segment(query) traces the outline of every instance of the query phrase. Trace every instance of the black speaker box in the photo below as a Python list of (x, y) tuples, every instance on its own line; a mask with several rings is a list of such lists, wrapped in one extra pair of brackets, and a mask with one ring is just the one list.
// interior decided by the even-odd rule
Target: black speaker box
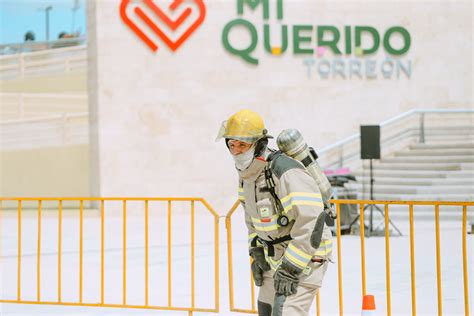
[(361, 159), (380, 159), (381, 154), (380, 151), (380, 125), (368, 125), (362, 126), (361, 124), (360, 129), (361, 140), (360, 138), (361, 146)]

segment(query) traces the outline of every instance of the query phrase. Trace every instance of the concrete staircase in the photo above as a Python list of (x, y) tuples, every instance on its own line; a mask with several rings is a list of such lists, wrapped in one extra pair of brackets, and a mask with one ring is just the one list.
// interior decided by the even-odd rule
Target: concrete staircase
[[(374, 177), (374, 199), (387, 200), (430, 200), (461, 201), (474, 200), (474, 132), (471, 128), (456, 137), (449, 135), (444, 138), (440, 136), (428, 140), (424, 143), (414, 144), (403, 150), (397, 151), (378, 161), (374, 161), (373, 173)], [(347, 186), (358, 191), (358, 198), (368, 199), (370, 195), (370, 179), (369, 166), (366, 162), (365, 167), (354, 172), (358, 181)]]

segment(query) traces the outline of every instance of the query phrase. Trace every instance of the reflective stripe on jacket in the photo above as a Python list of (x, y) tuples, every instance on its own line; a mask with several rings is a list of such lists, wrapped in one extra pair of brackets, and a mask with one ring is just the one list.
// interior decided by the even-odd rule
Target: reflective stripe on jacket
[[(245, 218), (249, 234), (249, 248), (251, 241), (256, 235), (265, 240), (274, 240), (289, 234), (293, 237), (291, 241), (275, 245), (275, 256), (267, 259), (274, 271), (277, 269), (283, 257), (298, 268), (311, 272), (315, 265), (310, 260), (314, 257), (330, 260), (332, 251), (332, 236), (329, 229), (325, 224), (322, 241), (318, 249), (314, 249), (311, 245), (310, 238), (315, 226), (317, 218), (324, 208), (320, 191), (315, 181), (307, 171), (297, 161), (285, 156), (277, 162), (291, 167), (276, 169), (282, 172), (272, 172), (272, 176), (275, 183), (275, 191), (283, 206), (285, 215), (290, 219), (289, 226), (283, 227), (277, 224), (278, 214), (274, 200), (266, 185), (264, 169), (268, 162), (260, 158), (254, 160), (247, 170), (239, 171), (239, 197), (245, 210)], [(306, 283), (313, 283), (309, 278)]]

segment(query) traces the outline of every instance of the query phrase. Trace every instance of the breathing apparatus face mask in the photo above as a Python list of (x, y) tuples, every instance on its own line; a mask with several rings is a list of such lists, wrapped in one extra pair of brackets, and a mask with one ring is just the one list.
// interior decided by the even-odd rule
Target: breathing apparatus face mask
[(235, 166), (241, 171), (247, 169), (253, 161), (255, 152), (255, 144), (253, 144), (251, 148), (245, 152), (240, 154), (234, 155), (232, 155), (233, 160), (234, 158)]

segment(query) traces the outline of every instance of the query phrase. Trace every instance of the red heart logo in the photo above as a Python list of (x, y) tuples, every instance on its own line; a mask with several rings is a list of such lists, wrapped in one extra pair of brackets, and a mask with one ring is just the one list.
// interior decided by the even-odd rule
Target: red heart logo
[[(199, 9), (199, 15), (195, 22), (190, 25), (178, 39), (173, 40), (150, 18), (148, 13), (147, 13), (138, 6), (134, 8), (133, 12), (157, 35), (159, 36), (172, 51), (176, 51), (189, 36), (201, 25), (205, 18), (206, 10), (203, 0), (188, 0), (196, 4)], [(185, 9), (177, 19), (173, 20), (154, 3), (153, 0), (144, 0), (140, 3), (148, 7), (149, 11), (153, 12), (159, 19), (163, 21), (168, 28), (172, 31), (176, 31), (191, 14), (193, 9), (189, 8)], [(140, 27), (131, 20), (127, 14), (127, 7), (132, 0), (122, 0), (120, 7), (120, 15), (125, 24), (130, 27), (135, 34), (153, 51), (157, 51), (158, 47), (140, 28)], [(169, 6), (170, 11), (174, 11), (183, 4), (186, 0), (174, 0)]]

